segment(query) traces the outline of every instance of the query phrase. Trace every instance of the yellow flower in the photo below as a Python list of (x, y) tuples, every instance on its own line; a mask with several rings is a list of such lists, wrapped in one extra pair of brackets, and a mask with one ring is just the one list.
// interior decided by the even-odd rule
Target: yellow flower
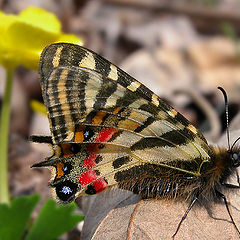
[(19, 15), (15, 15), (7, 14), (0, 12), (0, 30), (1, 34), (0, 41), (0, 64), (4, 66), (7, 69), (12, 69), (19, 65), (23, 65), (28, 68), (33, 69), (37, 69), (40, 55), (44, 47), (49, 44), (55, 42), (68, 42), (77, 44), (81, 45), (83, 41), (74, 35), (70, 34), (64, 34), (61, 30), (61, 25), (59, 21), (55, 15), (42, 9), (34, 7), (29, 7), (21, 12)]

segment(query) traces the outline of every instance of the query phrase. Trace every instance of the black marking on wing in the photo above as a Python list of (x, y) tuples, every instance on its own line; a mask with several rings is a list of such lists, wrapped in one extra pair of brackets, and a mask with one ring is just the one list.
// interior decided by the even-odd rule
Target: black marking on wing
[(173, 118), (173, 121), (175, 121), (175, 123), (179, 122), (185, 126), (188, 126), (189, 122), (189, 121), (178, 112), (176, 116), (175, 117), (170, 119), (171, 118), (167, 119), (165, 119), (171, 122)]
[(99, 154), (95, 160), (96, 164), (97, 164), (102, 161), (103, 157), (100, 155)]
[[(150, 113), (155, 116), (159, 113), (160, 109), (153, 105), (148, 104), (144, 104), (140, 106), (139, 109)], [(170, 111), (170, 108), (169, 109)]]
[(124, 156), (119, 158), (118, 158), (113, 161), (113, 165), (114, 169), (120, 168), (122, 166), (130, 161), (129, 156)]
[[(79, 89), (83, 89), (83, 90), (78, 92), (78, 98), (81, 99), (85, 99), (85, 89), (87, 82), (87, 81), (89, 78), (89, 74), (86, 72), (80, 71), (76, 76), (76, 81), (78, 81), (78, 83)], [(86, 110), (86, 108), (85, 101), (79, 101), (80, 107), (80, 109), (78, 110), (85, 112)], [(78, 79), (78, 78), (82, 80), (80, 82)]]
[(140, 98), (140, 96), (135, 94), (132, 94), (134, 93), (130, 91), (126, 91), (123, 97), (122, 97), (118, 99), (117, 98), (116, 106), (124, 107), (128, 107), (129, 105), (135, 101)]
[(77, 191), (78, 191), (78, 187), (76, 183), (74, 183), (69, 180), (65, 180), (65, 181), (58, 183), (55, 187), (56, 193), (59, 199), (65, 202), (69, 202), (73, 200)]
[(94, 186), (90, 184), (89, 186), (88, 184), (86, 191), (85, 189), (85, 193), (89, 195), (93, 195), (97, 193)]
[(110, 71), (110, 69), (111, 63), (107, 61), (104, 61), (104, 59), (100, 60), (99, 56), (92, 52), (93, 55), (95, 59), (95, 63), (96, 71), (101, 73), (102, 75), (107, 76), (108, 76), (108, 75)]
[[(167, 141), (177, 145), (183, 145), (193, 140), (194, 140), (194, 134), (189, 130), (185, 128), (182, 130), (173, 130), (169, 132), (167, 132), (161, 135), (160, 137)], [(186, 135), (187, 137), (187, 138), (185, 137)]]
[[(132, 146), (131, 145), (131, 150), (138, 150), (147, 148), (158, 147), (166, 147), (164, 146), (174, 147), (175, 145), (180, 146), (186, 144), (192, 140), (194, 139), (194, 134), (186, 128), (182, 130), (173, 130), (165, 133), (160, 136), (160, 138), (154, 137), (149, 137), (143, 138), (137, 142)], [(184, 137), (187, 135), (185, 134), (188, 134), (188, 138)]]
[[(66, 81), (65, 85), (66, 91), (67, 100), (69, 104), (70, 109), (72, 118), (75, 123), (76, 121), (77, 123), (78, 119), (75, 112), (74, 106), (75, 105), (71, 104), (73, 92), (73, 90), (72, 90), (74, 85), (75, 73), (74, 71), (69, 71), (67, 76), (66, 77)], [(84, 91), (80, 91), (81, 93)]]
[(103, 108), (106, 103), (107, 99), (116, 91), (117, 87), (117, 86), (116, 82), (112, 82), (108, 80), (105, 78), (103, 78), (101, 87), (96, 96), (96, 100), (93, 107), (94, 109), (98, 109)]
[(32, 135), (34, 136), (30, 136), (29, 139), (30, 141), (40, 143), (44, 143), (53, 144), (52, 139), (52, 137), (50, 136), (40, 136)]
[[(59, 125), (61, 126), (65, 125), (65, 118), (64, 118), (60, 103), (58, 93), (57, 95), (58, 89), (58, 83), (60, 80), (60, 76), (62, 72), (62, 69), (58, 69), (60, 70), (56, 72), (56, 76), (54, 76), (54, 80), (51, 81), (53, 94), (52, 95), (54, 99), (54, 111), (58, 113), (57, 119), (54, 115), (53, 110), (50, 105), (51, 103), (51, 101), (48, 94), (45, 92), (46, 101), (45, 103), (49, 111), (49, 117), (52, 121), (52, 126), (53, 126), (52, 132), (53, 130), (53, 135), (56, 136), (59, 134), (59, 130), (64, 139), (67, 136), (65, 127), (63, 128), (57, 129), (53, 127)], [(47, 84), (46, 91), (49, 89), (48, 84), (51, 82), (47, 81)]]
[(166, 140), (155, 137), (145, 137), (147, 138), (143, 138), (134, 144), (130, 147), (132, 151), (137, 150), (143, 150), (147, 148), (160, 147), (168, 146), (170, 147), (174, 147), (174, 144), (171, 142), (167, 142)]
[(138, 133), (142, 131), (150, 125), (155, 121), (155, 118), (151, 117), (148, 117), (144, 123), (135, 129), (135, 133), (136, 132)]
[(86, 124), (91, 124), (92, 122), (92, 120), (96, 115), (98, 111), (93, 110), (93, 111), (90, 112), (86, 117), (83, 123)]

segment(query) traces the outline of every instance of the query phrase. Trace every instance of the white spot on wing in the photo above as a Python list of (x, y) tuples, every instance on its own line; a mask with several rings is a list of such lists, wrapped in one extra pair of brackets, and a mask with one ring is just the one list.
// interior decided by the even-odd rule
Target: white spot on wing
[(95, 59), (92, 53), (88, 52), (87, 52), (86, 56), (80, 61), (79, 66), (80, 67), (89, 69), (94, 70), (95, 70), (95, 65), (96, 67), (95, 60)]
[(63, 46), (61, 46), (57, 48), (54, 56), (52, 62), (53, 66), (56, 67), (59, 65), (60, 55), (61, 57), (61, 52), (63, 48)]
[(124, 96), (126, 90), (120, 85), (118, 84), (116, 91), (109, 96), (106, 102), (105, 107), (113, 107), (115, 106), (118, 99)]
[(187, 127), (187, 129), (194, 133), (195, 134), (197, 134), (197, 129), (191, 124), (190, 123)]
[(110, 71), (108, 77), (109, 78), (115, 81), (118, 79), (118, 74), (117, 67), (115, 65), (111, 64), (110, 67)]
[(152, 97), (152, 102), (154, 105), (158, 107), (159, 106), (159, 102), (158, 97), (156, 94), (153, 94)]
[(141, 87), (141, 83), (140, 83), (136, 81), (133, 82), (128, 86), (127, 87), (130, 91), (135, 92), (140, 85)]
[(177, 114), (178, 112), (174, 109), (172, 109), (166, 112), (170, 115), (170, 116), (174, 118)]

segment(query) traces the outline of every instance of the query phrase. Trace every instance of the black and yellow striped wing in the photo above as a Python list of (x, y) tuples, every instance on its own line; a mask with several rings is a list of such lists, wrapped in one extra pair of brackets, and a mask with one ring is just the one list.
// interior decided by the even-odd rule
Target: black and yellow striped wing
[[(51, 184), (56, 190), (57, 198), (62, 202), (69, 202), (82, 193), (93, 194), (103, 190), (108, 186), (115, 185), (141, 193), (142, 189), (157, 181), (160, 186), (162, 181), (166, 184), (170, 178), (186, 174), (190, 177), (200, 177), (202, 164), (208, 162), (212, 153), (203, 135), (179, 113), (142, 84), (114, 65), (99, 55), (81, 46), (65, 43), (58, 43), (47, 46), (41, 55), (40, 70), (42, 93), (50, 124), (54, 154), (47, 160), (34, 166), (51, 166), (54, 170), (54, 178)], [(42, 138), (42, 142), (50, 142), (49, 138), (45, 139)]]

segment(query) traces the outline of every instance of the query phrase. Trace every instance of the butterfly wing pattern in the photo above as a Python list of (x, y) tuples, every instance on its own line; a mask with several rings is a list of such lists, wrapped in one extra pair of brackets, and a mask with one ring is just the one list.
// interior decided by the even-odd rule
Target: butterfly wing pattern
[(37, 163), (35, 167), (50, 167), (53, 171), (53, 177), (50, 184), (55, 190), (57, 200), (62, 203), (70, 202), (82, 194), (95, 194), (113, 185), (138, 193), (144, 197), (164, 197), (173, 198), (181, 196), (187, 198), (192, 190), (193, 183), (195, 188), (202, 183), (199, 177), (204, 166), (210, 162), (212, 151), (202, 134), (179, 113), (146, 87), (126, 73), (99, 55), (81, 46), (65, 43), (58, 43), (47, 46), (42, 54), (40, 64), (40, 72), (42, 92), (45, 106), (46, 106), (51, 130), (52, 137), (32, 137), (33, 141), (50, 143), (53, 148), (53, 155), (43, 162)]

